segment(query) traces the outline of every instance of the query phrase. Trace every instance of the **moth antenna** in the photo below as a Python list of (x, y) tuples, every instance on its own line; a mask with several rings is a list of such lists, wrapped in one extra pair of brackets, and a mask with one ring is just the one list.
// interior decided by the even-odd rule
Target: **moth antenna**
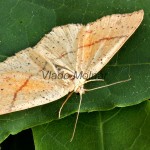
[(75, 91), (72, 92), (68, 95), (66, 99), (62, 104), (59, 110), (59, 116), (58, 116), (60, 120), (60, 117), (62, 109), (66, 103), (73, 93)]
[(78, 110), (75, 122), (73, 131), (72, 136), (70, 140), (71, 143), (73, 139), (75, 134), (77, 124), (79, 116), (80, 109), (82, 101), (82, 93), (80, 93), (80, 100), (78, 108)]
[(120, 81), (106, 85), (95, 88), (89, 89), (83, 89), (86, 91), (90, 91), (103, 88), (111, 86), (117, 84), (130, 81), (131, 79), (130, 77), (129, 79)]
[(98, 81), (104, 81), (104, 79), (90, 79), (92, 80), (88, 80), (83, 83), (86, 83)]

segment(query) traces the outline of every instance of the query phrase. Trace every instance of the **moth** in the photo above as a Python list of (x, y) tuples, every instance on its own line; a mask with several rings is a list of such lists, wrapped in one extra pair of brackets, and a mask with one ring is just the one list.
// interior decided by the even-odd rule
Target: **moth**
[[(41, 105), (55, 101), (66, 95), (71, 92), (79, 93), (81, 97), (80, 100), (79, 111), (83, 94), (85, 93), (84, 84), (88, 82), (87, 79), (101, 70), (118, 51), (122, 46), (135, 31), (141, 23), (143, 19), (144, 13), (143, 9), (132, 13), (122, 14), (115, 14), (106, 16), (93, 22), (86, 25), (78, 24), (69, 24), (53, 28), (51, 32), (47, 34), (32, 48), (30, 47), (15, 54), (15, 56), (10, 57), (5, 61), (0, 63), (0, 115), (22, 110)], [(55, 76), (67, 74), (67, 78), (48, 78), (47, 73), (49, 72)], [(83, 78), (82, 75), (86, 73), (88, 78)], [(68, 98), (72, 95), (70, 94)], [(92, 74), (91, 76), (87, 75)], [(60, 110), (61, 112), (62, 106)]]

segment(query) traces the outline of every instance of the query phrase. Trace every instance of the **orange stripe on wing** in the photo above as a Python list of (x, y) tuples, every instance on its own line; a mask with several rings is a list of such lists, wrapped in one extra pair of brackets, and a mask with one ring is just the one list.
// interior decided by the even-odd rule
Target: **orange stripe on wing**
[(102, 41), (106, 40), (110, 40), (118, 38), (128, 37), (128, 35), (122, 35), (124, 36), (120, 36), (110, 37), (106, 37), (93, 42), (79, 47), (77, 48), (79, 49), (92, 46), (96, 44), (101, 42)]
[(16, 93), (15, 91), (14, 95), (10, 109), (12, 106), (13, 108), (14, 103), (16, 100), (18, 92), (22, 90), (27, 84), (28, 83), (30, 78), (31, 78), (32, 75), (31, 74), (19, 88), (20, 89), (16, 90)]

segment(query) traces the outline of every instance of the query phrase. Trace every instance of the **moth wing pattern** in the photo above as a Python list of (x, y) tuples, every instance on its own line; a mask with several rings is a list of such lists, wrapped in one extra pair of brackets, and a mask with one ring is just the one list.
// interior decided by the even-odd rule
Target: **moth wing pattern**
[(81, 69), (83, 72), (95, 74), (99, 72), (109, 61), (123, 45), (128, 39), (135, 31), (141, 23), (143, 19), (144, 13), (143, 9), (132, 13), (122, 14), (116, 14), (105, 16), (98, 20), (94, 22), (88, 24), (83, 28), (81, 30), (79, 34), (78, 42), (79, 48), (78, 46), (77, 57), (78, 55), (77, 64), (78, 64), (77, 69), (80, 73)]
[(73, 73), (74, 72), (76, 68), (77, 46), (78, 45), (77, 40), (78, 34), (83, 25), (77, 24), (67, 24), (69, 25), (60, 26), (53, 28), (51, 32), (45, 35), (40, 41), (33, 49), (33, 56), (36, 55), (40, 55), (40, 57), (43, 57), (47, 62), (53, 66), (54, 70), (53, 71), (58, 74), (57, 67), (61, 70), (61, 69), (65, 69)]
[(66, 95), (71, 91), (73, 90), (73, 84), (71, 83), (66, 83), (61, 79), (44, 79), (42, 74), (41, 72), (42, 68), (33, 61), (30, 56), (30, 51), (32, 51), (32, 48), (28, 48), (24, 50), (9, 58), (0, 64), (0, 115), (16, 111), (22, 110), (41, 105), (57, 100)]

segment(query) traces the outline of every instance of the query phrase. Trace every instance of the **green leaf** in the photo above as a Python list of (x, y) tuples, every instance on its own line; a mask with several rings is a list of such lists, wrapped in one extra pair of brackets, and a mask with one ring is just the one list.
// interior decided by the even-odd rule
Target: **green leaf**
[(72, 142), (70, 144), (70, 140), (73, 130), (74, 123), (76, 115), (74, 115), (67, 117), (64, 119), (59, 120), (36, 127), (32, 129), (33, 133), (36, 150), (43, 150), (41, 149), (47, 150), (51, 149), (64, 150), (105, 150), (103, 149), (110, 150), (108, 149), (115, 150), (144, 150), (149, 149), (150, 145), (150, 136), (149, 138), (150, 132), (149, 128), (150, 126), (150, 102), (147, 101), (141, 104), (135, 106), (123, 108), (116, 108), (112, 110), (108, 111), (100, 112), (84, 113), (80, 114), (80, 115), (76, 131), (75, 136)]
[[(149, 1), (147, 0), (143, 2), (139, 0), (136, 1), (132, 0), (115, 0), (111, 1), (107, 0), (87, 0), (77, 1), (66, 0), (62, 1), (58, 0), (50, 0), (52, 1), (45, 0), (41, 1), (37, 0), (1, 0), (0, 4), (0, 60), (3, 61), (6, 57), (14, 55), (17, 52), (27, 47), (33, 46), (47, 33), (55, 26), (71, 23), (83, 23), (85, 24), (89, 22), (94, 21), (102, 16), (117, 13), (126, 13), (141, 9), (144, 9), (145, 13), (144, 21), (137, 31), (121, 49), (119, 52), (111, 61), (96, 77), (103, 77), (106, 81), (103, 83), (96, 82), (87, 84), (86, 88), (97, 87), (104, 84), (107, 84), (126, 79), (130, 77), (133, 79), (129, 82), (120, 84), (107, 88), (94, 91), (88, 92), (83, 96), (83, 101), (81, 109), (81, 112), (89, 112), (103, 110), (109, 110), (119, 106), (124, 107), (137, 104), (150, 98), (150, 51), (149, 36), (150, 32), (149, 23), (150, 25), (149, 14), (150, 13), (149, 6)], [(58, 118), (58, 112), (62, 103), (66, 97), (55, 102), (42, 106), (22, 111), (0, 116), (0, 141), (2, 141), (10, 134), (15, 134), (25, 129), (35, 126), (47, 123)], [(64, 117), (76, 112), (79, 104), (79, 96), (75, 94), (70, 99), (63, 109), (61, 116)]]

